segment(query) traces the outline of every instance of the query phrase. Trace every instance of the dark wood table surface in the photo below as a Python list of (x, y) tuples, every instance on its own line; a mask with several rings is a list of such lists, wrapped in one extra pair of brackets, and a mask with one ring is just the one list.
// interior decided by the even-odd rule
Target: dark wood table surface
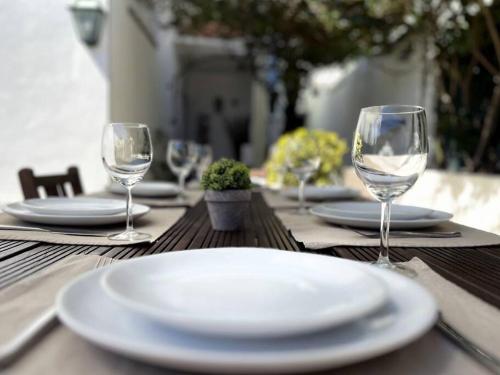
[[(98, 246), (64, 245), (22, 241), (0, 241), (0, 289), (7, 286), (61, 260), (69, 255), (78, 254), (96, 254), (119, 259), (123, 259), (171, 251), (215, 247), (242, 246), (266, 247), (292, 251), (303, 251), (364, 261), (375, 260), (379, 251), (378, 247), (335, 247), (318, 251), (309, 250), (295, 240), (274, 214), (273, 210), (267, 205), (260, 193), (253, 193), (251, 205), (251, 212), (246, 219), (244, 230), (237, 232), (216, 232), (211, 229), (205, 202), (201, 201), (193, 207), (188, 209), (183, 217), (169, 229), (154, 243), (128, 246), (114, 246), (110, 247)], [(500, 245), (491, 247), (441, 248), (391, 248), (391, 258), (396, 261), (406, 261), (415, 256), (419, 257), (442, 276), (495, 306), (500, 308)]]

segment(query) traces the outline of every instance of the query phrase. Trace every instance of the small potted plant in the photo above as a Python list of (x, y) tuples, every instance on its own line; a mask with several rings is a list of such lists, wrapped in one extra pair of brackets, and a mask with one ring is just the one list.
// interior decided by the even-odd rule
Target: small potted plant
[(240, 229), (243, 226), (244, 218), (247, 213), (251, 196), (251, 185), (249, 169), (245, 164), (229, 159), (224, 158), (211, 164), (203, 174), (201, 184), (205, 192), (205, 199), (213, 229), (219, 231), (232, 231)]

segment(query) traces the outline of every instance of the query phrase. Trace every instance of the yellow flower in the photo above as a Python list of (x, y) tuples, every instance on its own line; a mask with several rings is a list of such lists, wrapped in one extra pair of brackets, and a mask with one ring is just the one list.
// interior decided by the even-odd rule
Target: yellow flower
[(265, 164), (265, 168), (267, 173), (267, 181), (269, 185), (297, 185), (298, 181), (294, 175), (286, 171), (287, 153), (288, 148), (291, 142), (299, 143), (298, 149), (294, 154), (293, 158), (307, 158), (319, 148), (319, 153), (321, 160), (320, 168), (317, 172), (308, 182), (318, 185), (325, 185), (332, 182), (332, 176), (339, 172), (342, 165), (343, 157), (348, 150), (345, 140), (339, 137), (337, 133), (323, 130), (309, 130), (303, 127), (289, 133), (283, 134), (272, 147), (272, 152)]

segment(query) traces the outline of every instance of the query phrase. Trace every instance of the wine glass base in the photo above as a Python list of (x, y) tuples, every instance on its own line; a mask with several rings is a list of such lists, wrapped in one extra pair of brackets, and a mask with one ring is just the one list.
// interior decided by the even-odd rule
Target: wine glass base
[(127, 231), (109, 236), (108, 235), (108, 239), (118, 241), (141, 241), (151, 239), (152, 237), (150, 234), (133, 231)]
[(418, 273), (414, 270), (400, 263), (393, 263), (388, 260), (389, 259), (382, 258), (378, 258), (380, 259), (372, 263), (375, 266), (381, 268), (390, 270), (411, 278), (416, 278), (417, 274)]
[(307, 208), (303, 207), (299, 208), (298, 207), (295, 211), (294, 209), (294, 213), (300, 215), (307, 215), (309, 212)]

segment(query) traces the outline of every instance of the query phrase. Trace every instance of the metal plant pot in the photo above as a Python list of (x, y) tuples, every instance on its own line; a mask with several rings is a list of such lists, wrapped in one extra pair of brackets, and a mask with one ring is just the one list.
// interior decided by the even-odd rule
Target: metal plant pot
[(251, 190), (227, 190), (219, 191), (207, 190), (205, 193), (205, 201), (206, 201), (211, 222), (213, 229), (217, 231), (234, 231), (243, 227), (244, 220), (245, 216), (248, 212), (250, 199), (251, 199)]

